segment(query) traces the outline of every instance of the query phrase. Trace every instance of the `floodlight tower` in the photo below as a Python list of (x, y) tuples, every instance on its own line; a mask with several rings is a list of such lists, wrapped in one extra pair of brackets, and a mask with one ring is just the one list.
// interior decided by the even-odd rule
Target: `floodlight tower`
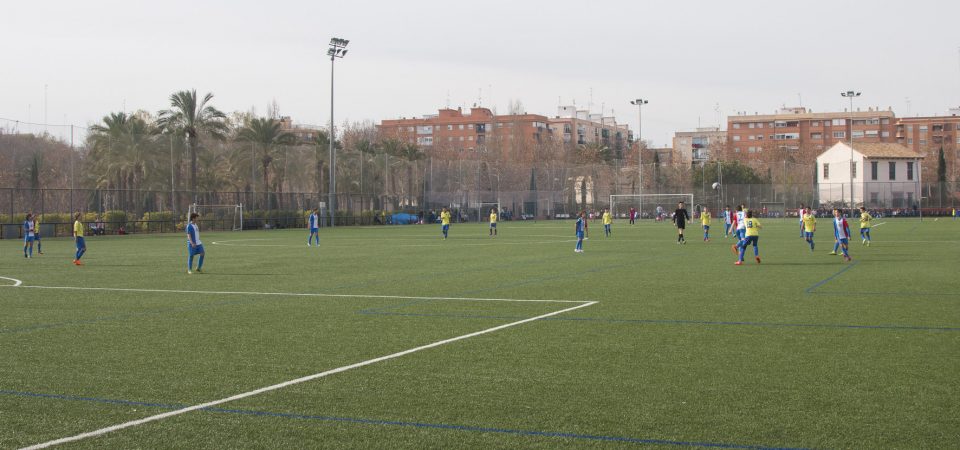
[(650, 102), (647, 100), (639, 98), (630, 102), (633, 105), (638, 106), (638, 136), (637, 140), (638, 146), (639, 191), (642, 195), (642, 144), (642, 106)]
[(850, 207), (853, 208), (855, 199), (854, 194), (854, 167), (853, 142), (853, 99), (860, 96), (862, 92), (850, 90), (841, 93), (841, 96), (849, 99), (850, 105), (849, 113), (850, 121), (849, 135), (850, 159), (850, 183), (851, 187), (850, 194)]
[(349, 41), (344, 39), (334, 37), (330, 40), (329, 47), (327, 54), (330, 58), (331, 62), (331, 73), (330, 126), (328, 139), (329, 143), (329, 191), (328, 196), (329, 224), (331, 228), (335, 226), (336, 198), (336, 177), (335, 170), (336, 164), (334, 143), (335, 139), (334, 118), (334, 63), (337, 58), (343, 58), (346, 54)]

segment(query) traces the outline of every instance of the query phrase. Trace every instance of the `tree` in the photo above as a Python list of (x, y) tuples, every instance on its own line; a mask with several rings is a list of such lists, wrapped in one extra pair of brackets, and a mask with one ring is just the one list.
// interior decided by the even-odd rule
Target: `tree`
[(197, 187), (197, 157), (200, 135), (204, 134), (219, 140), (225, 139), (228, 130), (226, 115), (208, 103), (212, 100), (214, 94), (208, 93), (198, 102), (196, 90), (176, 92), (170, 96), (171, 109), (161, 111), (157, 123), (158, 127), (176, 133), (185, 137), (190, 159), (190, 180), (189, 187), (191, 191), (195, 192)]
[(938, 182), (943, 183), (947, 182), (947, 165), (945, 159), (944, 150), (942, 146), (941, 146), (938, 153), (938, 159), (937, 176)]
[[(259, 160), (262, 168), (263, 190), (266, 194), (269, 190), (270, 167), (273, 161), (279, 157), (282, 158), (286, 155), (278, 154), (278, 148), (282, 149), (296, 142), (296, 136), (291, 133), (282, 131), (280, 122), (271, 118), (254, 118), (236, 135), (239, 140), (253, 144), (260, 155)], [(282, 170), (276, 181), (276, 189), (278, 194), (282, 194), (283, 175)]]
[(767, 182), (751, 168), (737, 161), (726, 161), (716, 164), (708, 164), (703, 167), (703, 170), (694, 170), (692, 176), (694, 185), (712, 185), (713, 182), (719, 182), (719, 170), (722, 170), (723, 181), (725, 185), (748, 184), (761, 184)]

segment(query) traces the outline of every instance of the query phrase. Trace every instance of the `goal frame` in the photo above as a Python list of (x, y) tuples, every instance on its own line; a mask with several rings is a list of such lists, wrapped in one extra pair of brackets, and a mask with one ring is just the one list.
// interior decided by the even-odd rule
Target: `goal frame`
[(694, 204), (694, 194), (690, 193), (672, 193), (668, 194), (611, 194), (609, 203), (610, 211), (615, 220), (617, 218), (616, 205), (618, 199), (638, 199), (639, 203), (638, 211), (640, 212), (638, 219), (642, 220), (643, 205), (646, 199), (649, 199), (656, 204), (656, 198), (675, 197), (684, 197), (684, 201), (688, 206), (688, 208), (692, 208)]
[(499, 217), (502, 212), (501, 205), (499, 201), (494, 202), (477, 202), (478, 216), (478, 223), (482, 223), (486, 220), (489, 220), (489, 214), (484, 215), (484, 211), (489, 210), (490, 207), (494, 207), (497, 209), (498, 219), (499, 222)]
[(195, 213), (205, 208), (219, 208), (224, 209), (233, 208), (234, 212), (233, 219), (231, 227), (231, 231), (243, 231), (243, 203), (235, 204), (214, 204), (212, 205), (193, 203), (189, 205), (188, 212), (188, 219), (190, 214)]

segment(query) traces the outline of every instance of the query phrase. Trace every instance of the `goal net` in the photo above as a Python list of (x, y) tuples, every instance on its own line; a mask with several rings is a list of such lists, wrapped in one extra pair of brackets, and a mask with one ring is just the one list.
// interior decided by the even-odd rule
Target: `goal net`
[(632, 208), (637, 211), (637, 219), (655, 219), (670, 220), (672, 213), (676, 210), (678, 202), (683, 201), (688, 212), (693, 216), (694, 212), (694, 199), (693, 194), (618, 194), (610, 196), (610, 207), (611, 215), (616, 219), (628, 219)]
[(194, 203), (190, 205), (188, 214), (195, 213), (199, 215), (198, 219), (206, 224), (205, 228), (212, 229), (239, 231), (243, 230), (243, 204), (229, 205), (207, 205)]
[(767, 217), (780, 218), (785, 217), (786, 211), (785, 202), (761, 202), (761, 207), (759, 212), (763, 217)]
[(477, 221), (482, 223), (489, 221), (490, 214), (491, 210), (495, 209), (498, 215), (498, 222), (502, 211), (499, 202), (481, 202), (477, 204)]

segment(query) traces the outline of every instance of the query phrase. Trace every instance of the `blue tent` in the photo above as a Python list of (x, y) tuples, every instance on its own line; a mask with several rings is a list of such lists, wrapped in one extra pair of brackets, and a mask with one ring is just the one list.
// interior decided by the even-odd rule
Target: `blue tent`
[(405, 213), (398, 213), (391, 215), (391, 224), (416, 224), (419, 220), (417, 215), (413, 214)]

